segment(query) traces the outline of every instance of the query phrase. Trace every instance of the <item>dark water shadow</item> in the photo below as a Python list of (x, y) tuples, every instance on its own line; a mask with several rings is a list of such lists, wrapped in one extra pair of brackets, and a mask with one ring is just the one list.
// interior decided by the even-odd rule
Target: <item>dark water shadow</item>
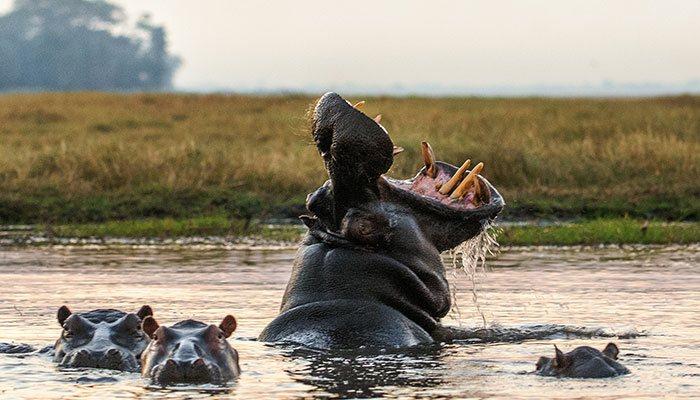
[(312, 387), (309, 396), (331, 396), (339, 398), (369, 398), (381, 396), (387, 392), (386, 388), (427, 388), (439, 386), (444, 383), (439, 371), (444, 368), (442, 361), (444, 355), (443, 346), (437, 345), (390, 350), (372, 349), (344, 350), (325, 351), (286, 345), (282, 355), (296, 365), (285, 370), (293, 380)]

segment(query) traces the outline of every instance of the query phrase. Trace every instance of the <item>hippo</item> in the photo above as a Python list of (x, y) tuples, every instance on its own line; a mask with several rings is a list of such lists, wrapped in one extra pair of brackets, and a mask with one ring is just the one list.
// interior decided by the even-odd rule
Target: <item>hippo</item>
[(428, 142), (420, 143), (424, 165), (412, 179), (400, 180), (386, 176), (395, 156), (403, 150), (393, 144), (379, 117), (370, 118), (337, 94), (328, 92), (318, 100), (313, 111), (311, 132), (330, 179), (307, 197), (306, 206), (309, 213), (300, 217), (308, 229), (296, 255), (290, 278), (281, 302), (280, 313), (259, 335), (259, 340), (267, 342), (292, 343), (319, 349), (349, 349), (361, 347), (397, 348), (434, 343), (441, 330), (440, 319), (450, 311), (451, 295), (440, 254), (479, 234), (503, 209), (505, 202), (496, 189), (481, 175), (482, 162), (469, 171), (470, 159), (459, 167), (437, 160)]
[(209, 383), (217, 385), (222, 385), (240, 375), (237, 350), (233, 349), (226, 339), (230, 337), (235, 330), (237, 325), (236, 319), (231, 315), (227, 315), (218, 326), (206, 324), (202, 322), (190, 319), (179, 322), (169, 327), (159, 326), (155, 319), (148, 317), (142, 323), (143, 330), (151, 337), (152, 341), (142, 355), (142, 375), (156, 384), (165, 385), (180, 383), (192, 383), (196, 384)]
[(604, 378), (622, 375), (630, 373), (628, 369), (616, 361), (619, 353), (618, 347), (613, 343), (608, 343), (606, 347), (601, 351), (588, 346), (580, 346), (565, 354), (555, 346), (555, 357), (551, 358), (542, 356), (536, 364), (536, 373), (543, 376), (551, 376), (573, 378)]
[(84, 367), (110, 369), (124, 371), (135, 372), (140, 371), (139, 358), (151, 339), (141, 330), (141, 323), (144, 318), (154, 315), (150, 306), (144, 305), (135, 313), (128, 313), (113, 309), (99, 309), (82, 313), (74, 313), (65, 305), (60, 307), (57, 314), (58, 322), (63, 328), (60, 338), (56, 342), (54, 348), (54, 359), (61, 367)]

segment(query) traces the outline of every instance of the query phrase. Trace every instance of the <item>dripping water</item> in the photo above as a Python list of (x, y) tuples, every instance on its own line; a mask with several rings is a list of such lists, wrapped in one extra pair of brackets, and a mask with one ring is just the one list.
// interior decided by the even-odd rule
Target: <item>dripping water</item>
[(453, 306), (451, 310), (452, 318), (456, 320), (461, 327), (462, 319), (461, 311), (457, 301), (457, 295), (458, 289), (456, 284), (458, 274), (463, 272), (471, 283), (472, 300), (477, 313), (481, 317), (484, 328), (487, 326), (486, 317), (479, 304), (478, 297), (478, 290), (480, 282), (485, 276), (487, 271), (486, 266), (486, 260), (487, 256), (495, 255), (499, 245), (496, 239), (499, 232), (500, 231), (491, 224), (487, 224), (481, 232), (472, 238), (462, 243), (449, 252), (452, 262), (452, 272), (453, 282), (450, 286)]

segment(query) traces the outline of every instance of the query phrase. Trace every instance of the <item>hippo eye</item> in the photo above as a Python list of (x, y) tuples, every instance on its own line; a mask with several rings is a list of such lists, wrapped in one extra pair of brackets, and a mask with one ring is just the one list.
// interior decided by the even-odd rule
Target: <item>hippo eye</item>
[(218, 338), (219, 340), (223, 340), (224, 338), (224, 334), (221, 332), (218, 333)]

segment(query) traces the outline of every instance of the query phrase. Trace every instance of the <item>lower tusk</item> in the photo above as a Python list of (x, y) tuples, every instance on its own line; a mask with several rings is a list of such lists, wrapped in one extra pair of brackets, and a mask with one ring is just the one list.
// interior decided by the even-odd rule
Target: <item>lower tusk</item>
[(429, 143), (427, 142), (421, 142), (422, 148), (422, 154), (426, 168), (427, 175), (434, 179), (437, 175), (437, 169), (434, 153)]
[(445, 195), (449, 194), (458, 183), (462, 180), (464, 173), (471, 164), (471, 160), (468, 158), (447, 183), (442, 186), (439, 191), (441, 194)]
[(403, 152), (404, 150), (404, 148), (399, 146), (394, 146), (393, 149), (392, 155), (395, 156)]
[(475, 180), (478, 174), (483, 170), (484, 165), (481, 161), (473, 168), (467, 176), (460, 184), (455, 190), (449, 198), (455, 199), (462, 198), (467, 192), (469, 188), (472, 183), (478, 184)]
[(378, 125), (381, 122), (382, 116), (380, 113), (379, 115), (377, 115), (374, 119), (374, 120)]
[(474, 197), (471, 201), (476, 205), (479, 200), (481, 196), (481, 184), (480, 184), (478, 176), (476, 176), (474, 180)]
[(365, 100), (357, 102), (355, 105), (352, 106), (356, 109), (360, 109), (365, 105), (365, 101), (363, 101)]

